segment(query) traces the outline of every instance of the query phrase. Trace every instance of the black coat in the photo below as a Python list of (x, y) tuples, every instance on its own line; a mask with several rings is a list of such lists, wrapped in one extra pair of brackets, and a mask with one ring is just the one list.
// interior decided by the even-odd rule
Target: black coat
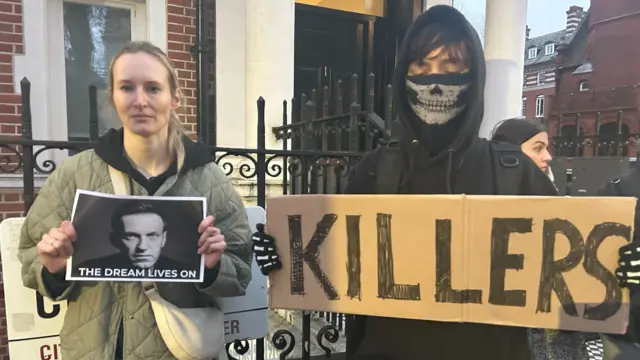
[[(408, 31), (399, 53), (394, 82), (394, 102), (403, 130), (399, 141), (401, 181), (396, 193), (411, 194), (442, 194), (557, 195), (557, 191), (546, 175), (527, 157), (515, 147), (520, 164), (520, 182), (517, 193), (510, 194), (500, 188), (498, 178), (507, 176), (508, 167), (496, 172), (493, 166), (494, 150), (489, 141), (478, 137), (478, 133), (483, 114), (485, 75), (484, 57), (478, 35), (462, 14), (450, 6), (434, 6), (417, 18)], [(394, 360), (416, 360), (431, 359), (456, 360), (460, 359), (489, 360), (531, 360), (526, 328), (469, 323), (451, 323), (375, 317), (355, 317), (349, 321), (347, 353), (359, 355), (381, 353)], [(456, 127), (453, 141), (441, 153), (433, 154), (425, 144), (434, 140), (429, 128), (425, 128), (409, 107), (406, 93), (405, 78), (409, 62), (407, 55), (411, 41), (422, 28), (436, 21), (458, 24), (466, 30), (471, 49), (473, 82), (470, 87), (466, 110), (455, 120)], [(388, 176), (392, 169), (380, 169), (381, 160), (396, 148), (382, 147), (366, 155), (351, 172), (345, 192), (349, 194), (381, 194), (376, 185), (379, 176)]]

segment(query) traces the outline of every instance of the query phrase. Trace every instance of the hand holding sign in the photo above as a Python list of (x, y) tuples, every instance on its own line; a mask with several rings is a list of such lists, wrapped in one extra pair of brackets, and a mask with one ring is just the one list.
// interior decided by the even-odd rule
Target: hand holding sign
[(212, 269), (217, 265), (226, 246), (226, 243), (224, 237), (219, 229), (213, 226), (214, 220), (214, 216), (207, 216), (200, 224), (198, 230), (201, 234), (201, 236), (198, 242), (198, 254), (205, 254), (205, 267), (208, 269)]
[(73, 253), (73, 243), (76, 239), (76, 233), (71, 221), (64, 220), (61, 224), (59, 228), (54, 228), (44, 235), (37, 245), (38, 252), (42, 265), (51, 273), (57, 273), (65, 269), (67, 260)]
[(252, 235), (253, 244), (253, 250), (256, 256), (256, 261), (263, 275), (267, 276), (271, 271), (282, 268), (281, 262), (276, 250), (275, 244), (275, 240), (271, 235), (264, 233), (264, 224), (257, 224), (256, 227), (257, 231)]
[(636, 243), (630, 243), (620, 248), (619, 253), (620, 253), (619, 266), (616, 271), (617, 276), (621, 286), (633, 289), (640, 289), (640, 244)]

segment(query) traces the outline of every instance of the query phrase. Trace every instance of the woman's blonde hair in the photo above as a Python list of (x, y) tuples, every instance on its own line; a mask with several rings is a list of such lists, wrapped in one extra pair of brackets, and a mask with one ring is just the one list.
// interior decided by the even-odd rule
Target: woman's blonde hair
[[(170, 60), (166, 54), (158, 47), (148, 42), (140, 41), (132, 41), (123, 47), (112, 59), (109, 68), (109, 94), (113, 103), (114, 83), (113, 67), (115, 63), (122, 55), (129, 54), (145, 53), (154, 57), (160, 61), (166, 69), (168, 74), (168, 81), (172, 97), (177, 97), (181, 103), (183, 98), (179, 85), (177, 73)], [(181, 121), (176, 111), (171, 110), (168, 127), (168, 138), (169, 148), (174, 151), (177, 159), (178, 171), (181, 169), (184, 162), (185, 152), (184, 146), (182, 140), (184, 134)]]

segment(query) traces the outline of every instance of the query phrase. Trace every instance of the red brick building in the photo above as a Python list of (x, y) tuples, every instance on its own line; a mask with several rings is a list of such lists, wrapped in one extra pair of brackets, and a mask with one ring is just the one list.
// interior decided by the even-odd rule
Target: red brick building
[(555, 32), (532, 38), (529, 38), (530, 29), (527, 27), (527, 40), (525, 46), (525, 58), (524, 81), (522, 104), (522, 115), (528, 117), (534, 117), (547, 120), (546, 119), (553, 105), (553, 95), (555, 92), (556, 61), (557, 49), (566, 39), (570, 38), (577, 28), (585, 13), (582, 7), (572, 6), (567, 12), (567, 19), (566, 28)]
[[(574, 149), (561, 155), (601, 155), (635, 155), (635, 138), (627, 136), (639, 133), (640, 127), (640, 40), (637, 35), (640, 31), (640, 3), (636, 0), (592, 0), (589, 11), (572, 36), (559, 47), (556, 59), (557, 73), (554, 105), (548, 123), (552, 134), (558, 134), (564, 137), (575, 135), (579, 133), (585, 136), (582, 146), (576, 154)], [(618, 129), (622, 133), (620, 150), (616, 145)], [(596, 149), (590, 142), (598, 145)]]

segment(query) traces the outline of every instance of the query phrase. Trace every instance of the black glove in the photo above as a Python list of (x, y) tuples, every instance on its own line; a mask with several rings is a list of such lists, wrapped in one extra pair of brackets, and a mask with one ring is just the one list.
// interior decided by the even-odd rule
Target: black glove
[(619, 266), (616, 271), (616, 276), (617, 276), (621, 286), (626, 287), (633, 291), (637, 291), (640, 290), (640, 245), (636, 242), (632, 242), (620, 248), (619, 253)]
[(276, 250), (274, 238), (264, 232), (264, 224), (257, 224), (256, 227), (258, 231), (252, 235), (253, 244), (253, 250), (256, 256), (256, 261), (263, 275), (268, 275), (273, 270), (283, 268)]

